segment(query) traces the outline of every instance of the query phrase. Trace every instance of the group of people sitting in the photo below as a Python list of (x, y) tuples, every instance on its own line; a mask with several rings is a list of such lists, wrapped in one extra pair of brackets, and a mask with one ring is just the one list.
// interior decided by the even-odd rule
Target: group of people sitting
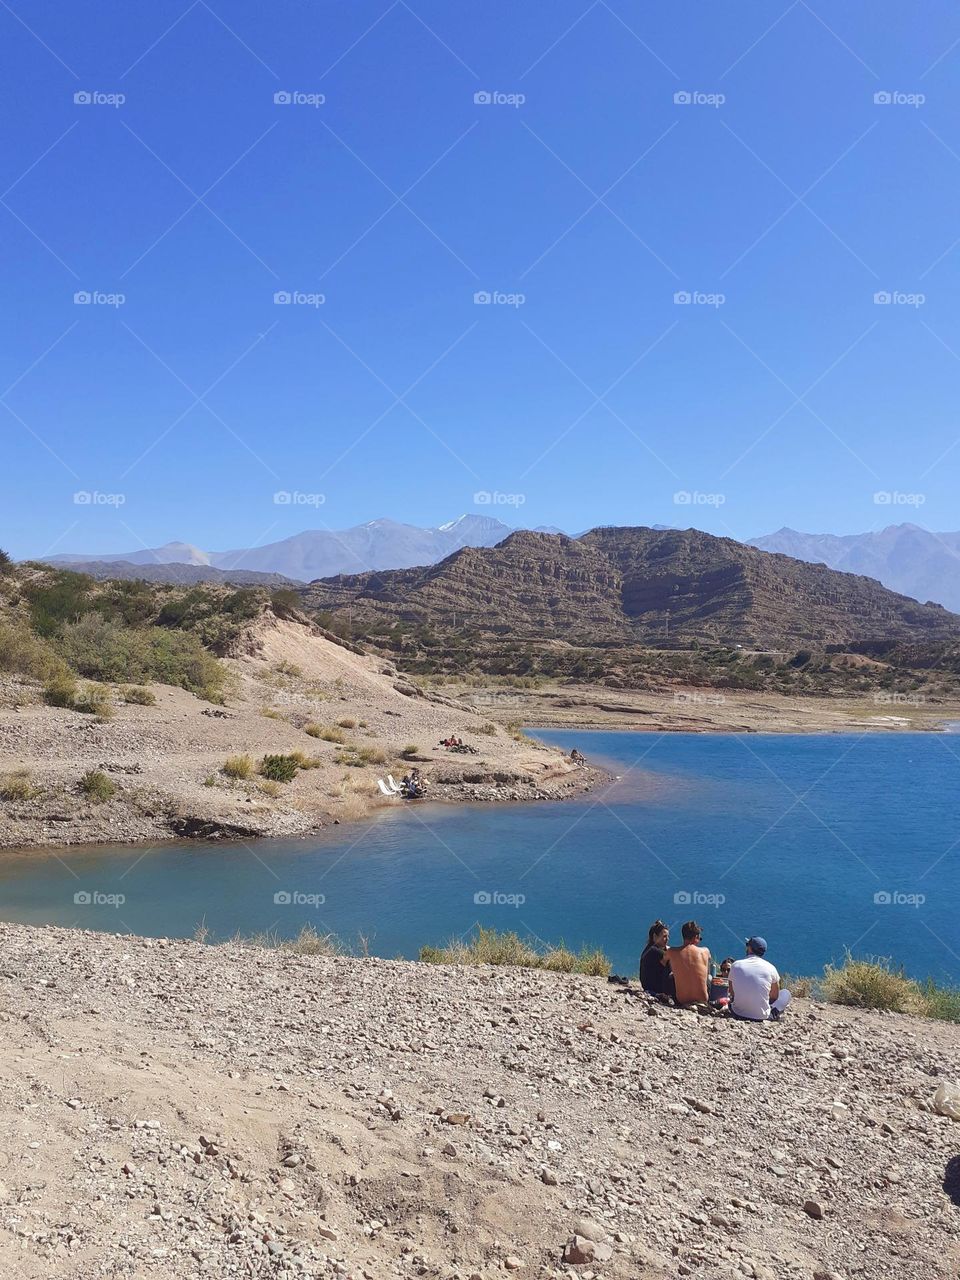
[(419, 799), (424, 797), (428, 784), (418, 768), (414, 768), (402, 778), (400, 786), (400, 795), (406, 799)]
[(478, 749), (463, 742), (462, 738), (451, 736), (442, 740), (438, 743), (438, 747), (444, 748), (462, 753), (479, 754)]
[(750, 1021), (778, 1020), (791, 999), (790, 992), (781, 989), (779, 972), (766, 958), (767, 944), (764, 938), (754, 935), (745, 940), (745, 956), (741, 959), (726, 957), (717, 967), (708, 948), (702, 944), (703, 931), (695, 920), (681, 925), (682, 946), (670, 946), (669, 927), (658, 918), (648, 930), (648, 941), (640, 960), (640, 980), (642, 988), (665, 1003), (686, 1006), (708, 1006), (704, 1011), (727, 1013), (738, 1019)]

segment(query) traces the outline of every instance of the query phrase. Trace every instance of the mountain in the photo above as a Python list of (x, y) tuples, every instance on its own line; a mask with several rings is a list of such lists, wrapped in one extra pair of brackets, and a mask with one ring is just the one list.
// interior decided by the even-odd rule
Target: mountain
[(935, 533), (911, 523), (890, 526), (880, 531), (854, 535), (808, 534), (784, 527), (775, 533), (751, 540), (749, 545), (809, 562), (822, 562), (831, 568), (873, 577), (891, 589), (924, 600), (934, 600), (953, 610), (960, 610), (960, 533)]
[(136, 579), (149, 582), (188, 585), (200, 583), (219, 583), (267, 587), (298, 586), (303, 585), (280, 574), (251, 571), (242, 569), (222, 570), (211, 566), (186, 563), (132, 563), (128, 561), (73, 560), (60, 566), (75, 572), (87, 574), (96, 579)]
[(188, 543), (173, 541), (154, 549), (143, 549), (131, 552), (96, 554), (65, 554), (44, 558), (47, 563), (57, 564), (67, 567), (73, 567), (79, 563), (106, 562), (139, 565), (170, 564), (209, 565), (211, 561), (209, 554)]
[(311, 583), (303, 595), (313, 608), (335, 611), (349, 608), (353, 616), (380, 622), (411, 621), (434, 627), (478, 630), (513, 638), (562, 639), (581, 645), (643, 643), (668, 646), (698, 640), (755, 646), (846, 644), (856, 640), (945, 638), (960, 636), (960, 618), (939, 607), (896, 594), (869, 578), (839, 572), (698, 531), (611, 527), (594, 529), (578, 539), (520, 530), (492, 548), (465, 548), (432, 566), (337, 577)]
[(492, 546), (512, 532), (512, 528), (494, 517), (467, 514), (435, 528), (424, 528), (381, 518), (343, 530), (309, 530), (286, 539), (259, 547), (208, 553), (184, 542), (171, 542), (160, 548), (100, 555), (70, 554), (47, 557), (47, 562), (69, 567), (107, 561), (134, 565), (183, 564), (273, 574), (304, 581), (331, 575), (434, 564), (464, 546)]

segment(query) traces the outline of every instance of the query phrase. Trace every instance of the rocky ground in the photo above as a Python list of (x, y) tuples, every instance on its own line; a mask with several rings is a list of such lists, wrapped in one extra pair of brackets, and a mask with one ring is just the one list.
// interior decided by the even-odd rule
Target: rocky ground
[[(169, 839), (181, 836), (276, 836), (306, 833), (333, 822), (361, 818), (378, 806), (403, 803), (381, 797), (376, 780), (391, 773), (399, 780), (415, 763), (430, 783), (430, 799), (457, 802), (562, 799), (591, 789), (604, 775), (591, 769), (575, 768), (562, 753), (530, 740), (456, 699), (421, 692), (380, 659), (363, 656), (329, 640), (311, 626), (270, 616), (245, 633), (226, 662), (236, 686), (222, 708), (172, 686), (153, 685), (154, 706), (129, 705), (115, 689), (109, 719), (44, 704), (37, 684), (11, 677), (0, 679), (0, 786), (16, 771), (26, 770), (30, 795), (1, 801), (0, 847)], [(256, 764), (264, 755), (297, 752), (315, 759), (318, 767), (300, 772), (291, 783), (267, 787), (256, 775), (246, 780), (226, 777), (222, 767), (229, 756), (249, 755)], [(85, 797), (79, 782), (88, 770), (104, 771), (117, 790), (106, 803)], [(451, 734), (476, 747), (477, 754), (459, 755), (436, 746)], [(313, 726), (337, 734), (339, 742), (311, 736), (306, 729)], [(373, 753), (365, 763), (358, 753)]]
[(773, 1280), (939, 1280), (960, 1275), (960, 1125), (931, 1110), (938, 1080), (956, 1075), (960, 1027), (795, 1002), (782, 1024), (751, 1025), (667, 1009), (601, 980), (524, 970), (458, 969), (0, 925), (0, 1154), (0, 1274), (25, 1280), (217, 1277), (491, 1280), (501, 1275), (656, 1280), (677, 1276)]

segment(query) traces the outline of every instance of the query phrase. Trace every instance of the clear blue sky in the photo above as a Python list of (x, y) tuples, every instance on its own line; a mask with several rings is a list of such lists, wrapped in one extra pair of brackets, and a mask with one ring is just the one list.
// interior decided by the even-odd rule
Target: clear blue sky
[[(680, 5), (555, 0), (549, 5), (388, 0), (109, 4), (12, 1), (0, 9), (4, 73), (2, 400), (4, 540), (14, 555), (129, 549), (181, 537), (212, 550), (274, 540), (308, 527), (340, 527), (382, 515), (429, 525), (473, 509), (525, 524), (673, 523), (746, 537), (784, 525), (848, 533), (911, 518), (936, 529), (955, 528), (960, 426), (960, 219), (960, 11), (943, 1), (841, 6), (772, 0)], [(523, 507), (475, 505), (478, 491), (524, 495)], [(322, 507), (276, 504), (276, 491), (325, 495)], [(275, 304), (277, 291), (325, 295), (323, 305)], [(76, 491), (123, 495), (123, 506), (74, 503)], [(474, 303), (477, 291), (526, 295), (522, 305)], [(878, 291), (926, 295), (923, 305), (874, 303)], [(876, 504), (875, 492), (922, 495), (924, 504)], [(726, 297), (722, 305), (674, 303), (678, 291)], [(274, 102), (275, 94), (325, 95), (324, 104)], [(124, 103), (74, 101), (75, 94), (125, 95)], [(525, 95), (525, 101), (474, 102), (475, 94)], [(675, 94), (725, 95), (725, 101), (674, 102)], [(874, 102), (876, 94), (923, 95), (926, 101)], [(75, 304), (78, 291), (127, 299)], [(677, 504), (678, 491), (710, 499)]]

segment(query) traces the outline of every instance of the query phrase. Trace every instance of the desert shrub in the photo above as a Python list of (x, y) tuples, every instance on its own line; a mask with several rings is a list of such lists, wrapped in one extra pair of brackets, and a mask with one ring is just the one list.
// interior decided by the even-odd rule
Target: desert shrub
[(56, 570), (47, 573), (42, 580), (25, 588), (24, 595), (29, 603), (33, 627), (37, 634), (49, 638), (57, 634), (63, 624), (76, 621), (90, 610), (94, 580), (87, 575), (63, 570)]
[(76, 695), (73, 704), (74, 708), (78, 711), (97, 716), (102, 720), (110, 720), (114, 714), (114, 704), (108, 689), (101, 685), (94, 683), (88, 685)]
[(342, 730), (335, 728), (323, 728), (316, 734), (311, 736), (318, 736), (321, 740), (332, 743), (341, 744), (345, 743), (346, 739), (345, 735)]
[(65, 677), (69, 674), (67, 666), (47, 641), (37, 636), (25, 625), (10, 621), (0, 623), (0, 670), (25, 676), (32, 679), (47, 681)]
[(77, 695), (77, 682), (71, 674), (56, 675), (46, 683), (43, 693), (45, 702), (50, 706), (66, 708), (73, 708)]
[(901, 969), (895, 969), (888, 958), (880, 957), (855, 958), (848, 953), (841, 966), (827, 965), (819, 986), (826, 1002), (862, 1008), (899, 1012), (919, 1012), (922, 1001), (918, 984), (907, 977)]
[(298, 665), (283, 658), (275, 664), (273, 669), (279, 675), (291, 677), (299, 677), (303, 675), (302, 668)]
[(250, 778), (254, 771), (254, 762), (248, 754), (229, 756), (222, 766), (222, 771), (227, 777), (244, 780)]
[(123, 700), (128, 704), (144, 706), (152, 706), (156, 705), (156, 696), (150, 689), (140, 686), (126, 686), (122, 691)]
[(299, 615), (302, 611), (302, 600), (296, 591), (290, 588), (278, 588), (272, 592), (270, 598), (273, 611), (280, 618), (288, 619)]
[(344, 729), (354, 729), (356, 726), (356, 721), (351, 718), (342, 718), (336, 722), (338, 727)]
[(315, 756), (308, 756), (303, 752), (299, 750), (290, 753), (288, 758), (295, 761), (299, 769), (304, 770), (308, 770), (316, 768), (320, 766), (322, 762), (320, 758)]
[(924, 1015), (937, 1020), (960, 1022), (960, 989), (937, 986), (932, 979), (928, 979), (920, 985), (920, 992), (924, 1005)]
[(260, 714), (265, 718), (276, 720), (282, 720), (286, 717), (278, 710), (270, 707), (263, 706), (260, 710)]
[(407, 760), (416, 758), (419, 754), (420, 748), (415, 744), (407, 744), (400, 753), (401, 757)]
[(292, 782), (299, 768), (297, 759), (293, 755), (269, 754), (263, 757), (259, 767), (260, 775), (272, 781), (287, 783)]
[(156, 682), (178, 686), (211, 702), (222, 702), (229, 686), (227, 670), (214, 656), (205, 650), (197, 637), (189, 633), (153, 628), (149, 633), (150, 663), (149, 678)]
[(21, 801), (28, 801), (38, 796), (41, 792), (32, 784), (29, 771), (25, 769), (20, 769), (0, 777), (0, 799), (10, 802)]
[(308, 735), (314, 738), (321, 738), (323, 732), (320, 726), (315, 723), (311, 722), (304, 725), (304, 732)]
[(134, 630), (97, 613), (88, 613), (75, 622), (63, 624), (56, 643), (60, 653), (72, 669), (87, 678), (115, 682), (125, 680), (140, 682), (148, 677), (150, 663), (148, 633)]
[(259, 784), (259, 788), (262, 793), (271, 798), (277, 798), (282, 794), (283, 788), (278, 782), (268, 779), (262, 779)]
[(428, 946), (421, 947), (419, 957), (423, 962), (439, 964), (515, 966), (544, 969), (560, 972), (573, 972), (594, 976), (607, 976), (611, 970), (611, 963), (601, 951), (584, 948), (579, 954), (572, 953), (563, 945), (539, 949), (533, 942), (522, 939), (516, 932), (501, 933), (495, 929), (480, 927), (470, 940), (454, 939), (446, 947)]
[(498, 732), (496, 724), (489, 722), (477, 728), (476, 732), (490, 736), (495, 736)]
[(283, 938), (275, 932), (258, 933), (247, 938), (237, 937), (233, 941), (240, 945), (267, 948), (300, 955), (338, 956), (344, 954), (344, 948), (334, 933), (320, 934), (313, 925), (308, 924), (303, 926), (299, 934), (293, 938)]
[(218, 786), (218, 778), (214, 775), (208, 775), (203, 781), (203, 786), (205, 787), (212, 788)]
[(79, 784), (81, 791), (90, 799), (99, 803), (110, 800), (116, 793), (117, 789), (115, 783), (103, 772), (99, 770), (90, 770), (81, 777)]
[(4, 550), (0, 548), (0, 576), (5, 575), (11, 571), (13, 567), (13, 561), (9, 554)]

